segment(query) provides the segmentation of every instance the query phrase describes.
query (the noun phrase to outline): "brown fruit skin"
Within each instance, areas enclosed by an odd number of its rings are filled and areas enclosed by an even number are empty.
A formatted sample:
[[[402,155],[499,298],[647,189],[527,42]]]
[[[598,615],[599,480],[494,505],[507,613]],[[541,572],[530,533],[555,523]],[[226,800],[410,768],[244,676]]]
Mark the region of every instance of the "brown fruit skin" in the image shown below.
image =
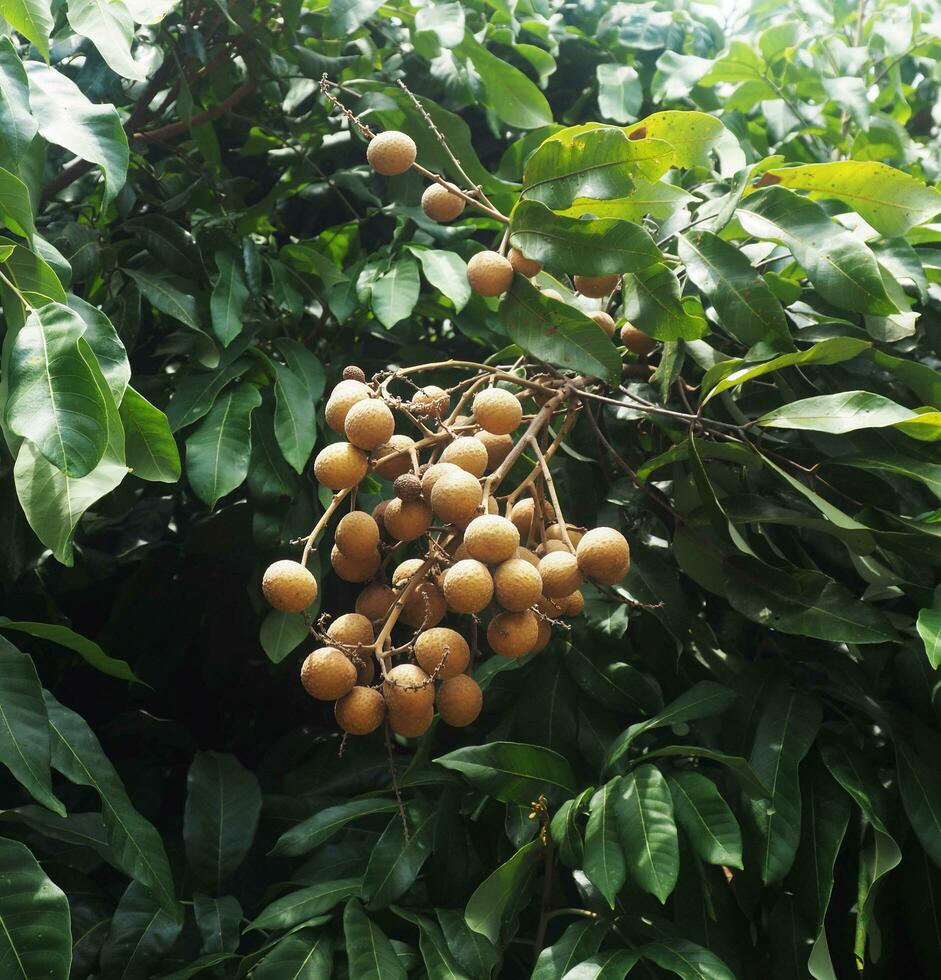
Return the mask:
[[[574,284],[576,289],[581,295],[591,298],[602,298],[610,294],[620,283],[621,277],[615,274],[599,276],[574,276]]]
[[[465,207],[465,201],[459,196],[440,184],[433,183],[424,190],[421,200],[421,206],[426,215],[433,220],[440,222],[447,222],[455,219],[461,215]],[[457,189],[454,184],[449,184],[450,188]]]
[[[310,696],[320,700],[335,700],[349,693],[355,685],[357,672],[355,666],[343,652],[333,647],[325,647],[314,651],[304,660],[301,670],[302,685]]]
[[[354,559],[347,556],[334,545],[331,551],[330,561],[335,572],[343,580],[354,583],[364,582],[374,577],[381,563],[381,558],[377,550],[371,557],[363,559]]]
[[[498,604],[507,611],[521,611],[528,608],[538,601],[542,595],[542,579],[536,567],[525,559],[514,557],[498,565],[493,574],[495,598]]]
[[[433,706],[427,706],[411,711],[407,711],[390,706],[388,714],[390,726],[395,733],[404,737],[420,737],[431,725],[434,718],[434,711]]]
[[[527,562],[537,569],[540,559],[534,552],[527,548],[521,546],[517,551],[516,557]]]
[[[589,314],[590,318],[596,322],[605,332],[609,338],[613,338],[616,328],[616,322],[606,311],[595,311]]]
[[[451,463],[479,478],[484,474],[490,459],[486,448],[480,440],[470,436],[463,436],[457,438],[445,448],[440,458],[441,463]]]
[[[360,401],[353,405],[347,414],[344,426],[344,431],[350,443],[363,450],[371,451],[387,443],[394,433],[395,422],[391,411],[385,403],[375,397]]]
[[[434,485],[431,494],[431,504],[434,511],[445,522],[462,524],[470,521],[476,514],[482,498],[482,491],[479,480],[465,470],[442,475]]]
[[[318,453],[314,463],[314,472],[317,482],[335,491],[349,489],[358,484],[365,476],[368,470],[368,461],[366,455],[359,449],[346,442],[339,442],[327,446]]]
[[[392,537],[400,541],[412,541],[424,535],[431,526],[433,516],[431,508],[422,499],[405,501],[399,498],[393,498],[383,513],[383,522],[386,532]]]
[[[434,674],[447,651],[447,658],[444,665],[436,674],[437,678],[446,679],[462,674],[469,664],[470,656],[469,646],[462,636],[454,630],[444,627],[436,627],[420,632],[415,644],[415,658],[423,670],[430,675]]]
[[[303,565],[291,560],[284,559],[272,563],[265,571],[262,582],[263,594],[271,606],[279,611],[295,613],[304,611],[317,597],[318,588],[316,580],[311,572]]]
[[[549,621],[537,617],[538,625],[538,632],[536,644],[531,652],[535,653],[540,652],[548,645],[552,637],[552,629]]]
[[[532,651],[536,644],[539,636],[538,619],[532,611],[528,609],[520,612],[503,612],[494,617],[489,623],[487,631],[487,641],[493,651],[500,656],[514,658],[523,656]]]
[[[584,580],[575,556],[567,551],[548,552],[540,561],[539,572],[543,581],[543,594],[549,598],[561,598],[569,595],[579,589]]]
[[[487,469],[493,470],[499,466],[506,458],[514,445],[514,441],[511,435],[507,434],[498,435],[482,430],[473,437],[483,444],[487,452]]]
[[[639,356],[645,356],[651,353],[656,347],[656,341],[632,325],[626,324],[621,328],[620,337],[622,345],[629,351]]]
[[[385,618],[395,601],[395,594],[392,589],[379,583],[371,583],[364,588],[357,598],[354,606],[355,610],[373,623]]]
[[[414,441],[411,437],[400,434],[393,434],[385,446],[378,447],[374,453],[374,457],[377,461],[375,471],[380,477],[393,482],[398,476],[411,471],[412,465],[411,456],[408,450],[414,445]],[[388,456],[394,451],[399,451],[397,456]],[[389,457],[383,462],[384,455]]]
[[[415,590],[403,606],[400,616],[400,622],[414,629],[427,629],[437,626],[444,618],[447,613],[447,605],[442,591],[436,584],[429,582],[422,582]]]
[[[366,376],[362,369],[354,365],[347,365],[342,372],[342,380],[354,380],[365,384]]]
[[[424,563],[422,559],[416,558],[411,558],[403,561],[394,569],[392,577],[392,583],[393,587],[405,586],[411,578],[421,569]]]
[[[355,403],[370,397],[370,390],[366,384],[356,379],[347,379],[340,382],[332,391],[325,406],[325,417],[329,427],[339,433],[343,433],[347,414]]]
[[[476,681],[465,673],[446,680],[440,686],[436,701],[438,712],[444,722],[455,727],[464,727],[472,723],[479,716],[483,703],[482,691]]]
[[[557,523],[549,525],[546,529],[546,541],[564,541],[562,533],[561,526]],[[583,536],[584,532],[575,528],[568,524],[566,528],[568,532],[569,539],[575,548]]]
[[[467,265],[467,276],[469,284],[474,292],[486,297],[493,297],[498,296],[505,292],[512,284],[514,273],[513,267],[506,258],[495,251],[481,251],[472,256]]]
[[[336,546],[347,557],[356,560],[364,560],[370,558],[377,550],[380,538],[378,522],[370,515],[363,511],[351,511],[339,521],[335,535]]]
[[[630,549],[627,541],[621,533],[610,527],[597,527],[587,532],[579,543],[576,553],[578,566],[582,573],[594,581],[604,585],[612,585],[624,578],[630,567]]]
[[[393,489],[397,497],[404,501],[413,501],[422,498],[422,484],[420,479],[413,473],[404,473],[396,478],[393,485]]]
[[[404,173],[414,164],[417,156],[417,148],[415,142],[406,134],[399,131],[390,130],[378,134],[370,140],[366,151],[367,161],[377,173],[387,176],[394,176]]]
[[[355,648],[371,646],[375,639],[374,631],[371,621],[360,613],[347,613],[338,617],[331,623],[326,632],[328,638],[334,641],[338,646],[347,646]]]
[[[503,435],[511,433],[519,426],[522,419],[522,408],[518,399],[509,391],[499,388],[488,388],[479,392],[475,397],[473,403],[473,415],[478,424],[489,433],[496,435]]]
[[[417,391],[412,397],[410,403],[410,411],[419,418],[426,418],[440,419],[444,417],[450,406],[450,395],[437,385],[427,385]]]
[[[515,502],[509,514],[509,518],[519,532],[521,541],[525,542],[529,539],[535,514],[535,500],[531,498],[525,498]]]
[[[444,596],[449,609],[459,613],[477,613],[484,609],[492,599],[494,586],[492,577],[484,564],[474,559],[464,559],[451,566],[444,578]]]
[[[525,257],[517,248],[510,248],[507,258],[514,271],[528,278],[532,278],[537,275],[542,269],[542,263]]]
[[[496,564],[514,557],[520,542],[520,534],[514,524],[506,518],[496,515],[485,514],[473,519],[465,529],[463,542],[472,558],[488,564]]]
[[[560,610],[562,616],[571,618],[579,615],[583,612],[585,604],[585,600],[582,592],[577,590],[569,595],[553,600]]]
[[[424,498],[427,503],[431,503],[431,494],[434,486],[438,479],[447,473],[451,473],[458,472],[461,468],[452,463],[444,463],[438,462],[427,467],[424,471],[421,477],[422,493]]]
[[[338,700],[335,706],[335,718],[340,728],[348,734],[355,735],[366,735],[378,728],[386,718],[386,703],[378,690],[363,686],[356,686],[346,695]]]
[[[410,712],[418,708],[433,705],[435,691],[433,683],[430,683],[428,674],[415,664],[405,663],[394,667],[388,672],[387,677],[382,686],[382,694],[390,708]]]

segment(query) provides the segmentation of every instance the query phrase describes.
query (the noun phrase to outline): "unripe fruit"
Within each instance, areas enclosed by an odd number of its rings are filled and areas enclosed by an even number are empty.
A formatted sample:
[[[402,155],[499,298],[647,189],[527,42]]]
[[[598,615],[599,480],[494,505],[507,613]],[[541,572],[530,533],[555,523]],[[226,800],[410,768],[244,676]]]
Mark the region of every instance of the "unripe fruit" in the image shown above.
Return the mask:
[[[422,484],[420,479],[413,473],[404,473],[395,479],[393,489],[397,497],[404,501],[412,501],[417,500],[422,497]]]
[[[474,255],[467,264],[467,277],[472,290],[480,295],[487,297],[499,296],[509,288],[513,280],[514,271],[512,266],[506,258],[495,251],[482,251]]]
[[[437,385],[427,385],[417,391],[412,397],[409,406],[412,413],[419,418],[425,418],[442,419],[450,407],[450,395]]]
[[[411,437],[400,434],[393,434],[386,445],[377,448],[374,454],[376,460],[375,471],[378,475],[387,480],[394,481],[398,476],[411,471],[412,467],[411,455],[409,451],[414,445],[414,441]]]
[[[385,618],[395,601],[395,594],[392,589],[379,583],[371,583],[364,588],[357,598],[354,607],[357,612],[372,622],[376,622]]]
[[[482,443],[487,452],[487,468],[494,469],[504,461],[514,446],[514,441],[511,435],[507,434],[498,435],[482,430],[473,437]]]
[[[366,735],[378,728],[386,717],[386,704],[379,691],[369,687],[356,686],[346,695],[337,701],[335,708],[335,716],[337,723],[342,730],[351,735]]]
[[[567,551],[549,552],[540,560],[539,571],[543,581],[543,594],[550,598],[560,598],[569,595],[577,590],[582,584],[584,580],[575,556]]]
[[[425,706],[411,711],[407,711],[390,706],[388,714],[390,726],[395,733],[404,737],[419,737],[431,726],[434,716],[433,706]]]
[[[451,566],[444,578],[443,591],[448,608],[459,613],[477,613],[484,609],[492,599],[494,586],[492,577],[485,565],[475,559],[464,559]]]
[[[469,436],[464,436],[456,439],[445,448],[441,456],[441,463],[451,463],[479,478],[483,475],[487,467],[489,458],[486,447],[476,438]]]
[[[482,708],[483,700],[482,692],[476,681],[465,673],[442,682],[436,700],[439,715],[444,722],[455,727],[463,727],[472,723],[478,716]]]
[[[547,541],[564,541],[561,526],[557,523],[547,526],[545,536]],[[577,545],[583,536],[584,532],[576,529],[570,525],[566,525],[569,538],[573,546],[577,547]]]
[[[510,248],[507,258],[513,270],[514,271],[528,278],[532,278],[538,274],[542,269],[542,263],[525,257],[517,248]]]
[[[465,201],[459,196],[440,184],[433,183],[425,189],[421,199],[421,207],[428,217],[439,222],[451,221],[461,215],[465,206]],[[457,189],[454,184],[449,184],[448,188]]]
[[[386,404],[379,399],[371,398],[362,400],[353,405],[347,414],[344,430],[349,442],[361,449],[370,451],[387,443],[394,432],[395,422],[392,413]]]
[[[348,379],[340,382],[332,391],[325,406],[325,417],[329,427],[339,433],[343,433],[347,414],[354,404],[370,397],[370,389],[362,381],[354,379]]]
[[[535,653],[543,650],[551,640],[552,634],[551,626],[549,621],[537,617],[538,627],[537,641],[531,652]]]
[[[338,645],[356,648],[371,646],[375,639],[374,631],[371,621],[360,613],[347,613],[338,617],[331,623],[326,632],[328,638]]]
[[[613,337],[616,329],[616,322],[606,311],[595,311],[589,314],[590,318],[596,322],[605,332],[609,338]]]
[[[499,655],[514,658],[523,656],[532,651],[539,637],[538,619],[533,612],[528,609],[520,612],[503,612],[494,617],[489,623],[487,631],[487,641],[493,651]]]
[[[546,298],[561,302],[566,302],[561,293],[552,288],[546,288],[541,290],[542,295]]]
[[[370,558],[378,549],[380,534],[378,523],[372,516],[362,511],[351,511],[340,520],[336,528],[335,539],[336,546],[347,557],[356,560],[364,560]]]
[[[579,615],[583,612],[585,604],[584,596],[581,591],[575,591],[569,595],[553,600],[559,608],[562,616],[567,617],[573,617]]]
[[[474,517],[481,502],[482,490],[479,482],[473,475],[462,470],[441,476],[434,485],[431,494],[431,503],[434,511],[444,522],[466,523]]]
[[[333,647],[324,647],[309,654],[303,663],[301,671],[302,685],[310,696],[320,700],[335,700],[349,693],[356,684],[356,668],[343,652]]]
[[[647,355],[653,351],[656,345],[656,341],[640,330],[630,324],[625,324],[621,329],[620,336],[621,342],[627,350],[639,356],[643,356]]]
[[[383,522],[386,532],[395,539],[401,541],[413,541],[427,532],[431,525],[433,516],[431,508],[422,499],[405,501],[398,497],[390,501],[383,515]]]
[[[602,298],[610,294],[618,285],[621,277],[615,274],[594,277],[574,275],[574,284],[576,289],[581,295],[591,298]]]
[[[274,562],[266,569],[262,582],[263,594],[272,607],[283,612],[302,612],[314,601],[318,593],[317,583],[312,573],[303,565],[294,561],[285,559]]]
[[[400,622],[414,629],[428,629],[434,627],[443,620],[447,612],[447,605],[442,591],[436,584],[429,582],[422,582],[409,597],[402,609],[400,616]]]
[[[587,532],[579,543],[576,554],[578,567],[584,575],[603,585],[612,585],[624,578],[630,568],[630,552],[628,543],[622,534],[613,528],[605,527],[597,527]]]
[[[367,161],[377,173],[388,176],[394,176],[404,173],[414,164],[417,156],[417,148],[415,142],[406,133],[390,130],[378,134],[371,139],[366,150]]]
[[[462,674],[469,664],[470,656],[469,646],[463,637],[454,630],[444,627],[437,627],[420,632],[415,644],[415,658],[422,669],[431,675],[437,670],[437,677],[445,679]],[[448,656],[442,668],[438,670],[439,665],[445,657],[445,652]]]
[[[461,468],[452,463],[439,463],[431,464],[423,473],[421,479],[422,491],[424,499],[429,503],[431,502],[431,494],[434,486],[438,479],[448,473],[459,472]]]
[[[330,562],[335,572],[342,580],[355,583],[367,581],[375,576],[381,563],[381,558],[378,551],[367,557],[359,559],[355,559],[346,555],[335,546],[331,550]]]
[[[488,388],[479,392],[475,397],[473,403],[473,411],[475,419],[482,428],[495,435],[502,435],[511,433],[519,426],[522,418],[522,408],[518,399],[510,392],[501,388]]]
[[[521,611],[528,608],[538,601],[542,595],[542,579],[537,567],[524,559],[514,557],[498,565],[493,574],[495,598],[498,604],[507,611]]]
[[[366,379],[365,373],[357,366],[353,365],[345,366],[342,372],[342,376],[343,380],[354,380],[365,383]]]
[[[407,712],[412,712],[420,708],[433,705],[435,689],[429,678],[428,674],[415,664],[405,663],[394,667],[388,672],[387,677],[382,686],[382,694],[390,708]]]
[[[484,563],[495,564],[513,558],[520,543],[520,536],[516,527],[506,518],[496,515],[485,514],[472,520],[465,530],[464,543],[471,556]]]
[[[537,569],[540,559],[533,551],[525,547],[521,547],[517,549],[516,557],[527,562]]]
[[[315,477],[319,483],[335,491],[352,488],[364,478],[368,470],[368,461],[366,455],[359,449],[346,442],[339,442],[327,446],[318,453],[314,463]]]

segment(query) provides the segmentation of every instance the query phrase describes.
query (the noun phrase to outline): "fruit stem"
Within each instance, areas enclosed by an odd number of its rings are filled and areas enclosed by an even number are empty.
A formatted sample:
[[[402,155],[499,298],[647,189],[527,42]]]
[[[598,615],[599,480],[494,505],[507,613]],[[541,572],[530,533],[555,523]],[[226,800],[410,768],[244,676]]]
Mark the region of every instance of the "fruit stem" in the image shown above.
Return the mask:
[[[562,425],[544,454],[547,463],[552,459],[565,437],[571,429],[576,417],[576,412],[570,409]],[[534,483],[541,472],[541,466],[537,464],[527,478],[514,490],[506,497],[505,506],[508,513],[522,492]]]
[[[535,438],[530,439],[549,492],[551,501],[556,513],[556,518],[563,541],[571,554],[575,554],[575,549],[568,532],[568,528],[561,508],[552,476],[545,457]]]
[[[301,560],[301,564],[306,567],[309,555],[317,538],[340,505],[351,492],[352,488],[349,488],[338,491],[333,498],[323,514],[308,536],[306,541]]]

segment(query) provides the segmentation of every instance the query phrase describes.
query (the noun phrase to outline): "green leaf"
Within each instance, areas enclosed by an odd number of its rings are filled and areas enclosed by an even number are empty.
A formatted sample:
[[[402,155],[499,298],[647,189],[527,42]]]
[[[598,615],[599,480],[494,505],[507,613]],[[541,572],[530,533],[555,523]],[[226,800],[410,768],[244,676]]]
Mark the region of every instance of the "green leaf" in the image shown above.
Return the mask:
[[[354,899],[348,902],[343,912],[343,927],[349,966],[350,976],[363,980],[406,980],[407,974],[387,936],[366,914],[358,901]]]
[[[542,950],[538,958],[530,980],[560,980],[568,971],[596,953],[607,931],[607,925],[602,922],[581,920],[570,925],[556,942]]]
[[[284,937],[254,968],[251,975],[253,980],[320,980],[333,975],[333,938],[328,932],[305,929]]]
[[[4,265],[5,274],[33,306],[41,306],[51,301],[67,303],[67,294],[53,268],[40,256],[23,245],[15,244],[10,240],[0,235],[0,244],[3,248],[5,257],[0,260]],[[12,252],[5,254],[11,246]]]
[[[933,768],[911,743],[902,738],[895,738],[895,745],[899,790],[906,815],[922,847],[937,866],[941,867],[941,791]]]
[[[181,464],[177,446],[169,427],[167,416],[131,387],[128,387],[121,402],[120,415],[125,432],[127,464],[132,474],[146,481],[175,483],[181,476]]]
[[[7,226],[27,238],[32,239],[35,233],[33,214],[29,191],[25,183],[14,174],[0,166],[0,212]]]
[[[446,941],[451,952],[472,980],[489,980],[501,961],[501,952],[483,936],[473,931],[468,927],[460,910],[436,908],[435,913]]]
[[[372,309],[381,324],[388,329],[411,314],[418,300],[420,292],[419,269],[418,263],[412,258],[398,259],[387,272],[377,278],[371,286],[371,303]]]
[[[288,367],[275,363],[276,378],[274,388],[276,404],[274,422],[276,439],[285,459],[298,474],[302,473],[310,457],[317,436],[315,408],[306,382]]]
[[[640,959],[640,953],[632,950],[616,949],[596,954],[574,967],[564,974],[562,980],[622,980],[632,969]]]
[[[243,767],[236,757],[230,754],[206,751],[196,753],[187,775],[187,795],[184,813],[183,834],[188,863],[198,882],[205,884],[214,894],[220,894],[224,883],[241,865],[253,843],[261,809],[261,792],[256,775]]]
[[[464,971],[453,954],[442,932],[434,922],[426,917],[402,908],[396,908],[392,910],[402,918],[416,925],[419,930],[419,947],[428,975],[428,980],[473,980],[470,976]]]
[[[536,357],[562,368],[587,374],[613,382],[621,376],[621,362],[616,349],[601,327],[574,307],[545,296],[524,277],[517,275],[500,308],[500,317],[511,340]]]
[[[637,73],[632,67],[611,63],[596,66],[596,74],[598,85],[598,105],[602,116],[617,123],[626,123],[636,118],[643,101],[643,86]]]
[[[306,639],[311,635],[303,618],[294,613],[286,613],[271,609],[267,612],[259,632],[259,640],[271,663],[280,663]],[[315,605],[319,605],[319,596],[315,601]]]
[[[736,980],[735,976],[720,958],[709,950],[690,941],[671,937],[665,937],[656,942],[640,948],[640,955],[660,967],[686,980]]]
[[[648,715],[657,712],[662,706],[662,699],[658,688],[652,680],[630,664],[613,659],[609,650],[595,646],[591,640],[576,636],[573,642],[566,645],[564,653],[566,668],[583,691],[600,704],[615,711],[626,711]]]
[[[397,802],[376,797],[354,800],[335,806],[319,810],[308,818],[282,834],[278,839],[271,853],[280,856],[296,856],[309,852],[331,838],[350,822],[365,816],[397,810]]]
[[[771,411],[757,420],[757,424],[771,428],[798,429],[841,434],[862,429],[892,426],[915,417],[915,413],[880,395],[864,391],[848,391],[802,399]]]
[[[714,116],[702,112],[686,110],[668,110],[655,113],[639,121],[628,128],[627,133],[636,137],[639,132],[643,131],[646,139],[666,141],[672,149],[671,166],[686,168],[709,165],[709,153],[719,146],[728,133],[721,121]]]
[[[704,759],[718,763],[728,768],[730,774],[736,778],[747,795],[755,799],[770,799],[770,791],[756,775],[751,767],[743,758],[723,753],[700,745],[671,745],[650,750],[642,756],[642,760],[663,757],[683,757],[691,759]]]
[[[925,651],[932,668],[937,669],[941,664],[941,608],[922,608],[918,614],[916,624],[917,633],[924,643]]]
[[[771,790],[770,801],[751,801],[748,811],[761,844],[759,860],[762,883],[769,885],[782,880],[793,864],[801,833],[801,794],[798,773],[799,765],[813,743],[821,722],[821,706],[817,699],[796,690],[783,690],[775,693],[769,701],[760,719],[749,761],[756,774]]]
[[[248,382],[242,382],[224,393],[216,402],[206,418],[186,441],[186,464],[187,476],[197,496],[211,508],[223,497],[242,484],[247,474],[251,447],[251,415],[261,402],[261,395],[257,387]]]
[[[85,325],[84,339],[94,353],[101,371],[107,382],[115,403],[121,405],[130,380],[131,370],[126,349],[110,319],[100,309],[72,294],[68,294],[68,306],[81,318]]]
[[[0,158],[7,162],[13,172],[20,173],[22,164],[38,128],[37,123],[29,111],[29,94],[28,81],[25,70],[11,38],[3,36],[0,40]],[[0,5],[0,16],[13,23],[8,11],[17,7],[23,0],[1,0]],[[36,0],[36,9],[45,11],[47,15],[51,4]],[[45,51],[37,45],[48,59],[48,44]],[[14,25],[25,37],[25,32]],[[43,36],[44,42],[48,36],[47,32]],[[50,30],[52,25],[51,16],[49,22]],[[22,10],[28,10],[24,3]],[[40,27],[36,33],[43,33]]]
[[[537,839],[523,846],[507,861],[501,865],[478,886],[469,899],[465,911],[465,920],[471,930],[484,936],[492,943],[499,944],[502,930],[514,914],[521,899],[527,889],[544,850],[542,843]]]
[[[680,285],[674,272],[664,264],[658,263],[626,277],[624,281],[624,313],[627,319],[651,337],[663,341],[698,339],[708,333],[708,325],[696,302],[691,300],[682,301]]]
[[[583,863],[583,869],[589,880],[604,896],[610,907],[614,910],[617,895],[625,883],[627,871],[618,831],[617,801],[621,790],[619,778],[614,778],[599,789],[591,799],[590,813],[586,830]]]
[[[435,822],[438,813],[433,809],[423,810],[416,808],[408,808],[409,836],[407,841],[400,813],[393,816],[372,851],[363,880],[361,895],[371,910],[384,908],[403,895],[414,883],[423,864],[431,852]]]
[[[776,241],[786,246],[805,270],[811,282],[823,298],[840,309],[873,314],[884,315],[899,312],[887,294],[873,254],[861,240],[835,223],[818,204],[780,187],[769,187],[755,193],[744,202],[737,215],[746,232],[760,239]]]
[[[13,980],[68,980],[72,957],[69,903],[64,893],[46,874],[26,846],[19,842],[0,838],[0,974]]]
[[[466,263],[460,256],[450,251],[413,247],[409,249],[420,262],[423,274],[430,284],[454,303],[456,313],[462,311],[472,295],[467,278]]]
[[[134,39],[134,23],[130,12],[123,0],[69,0],[67,16],[70,25],[76,33],[90,39],[105,61],[114,72],[123,77],[144,82],[148,76],[142,67],[135,62],[130,49]]]
[[[836,162],[808,164],[770,170],[766,172],[777,178],[784,187],[811,192],[814,198],[837,198],[850,206],[885,237],[902,237],[914,226],[928,221],[941,211],[941,192],[915,177],[880,162],[847,160]]]
[[[737,820],[713,782],[701,774],[690,771],[678,771],[668,779],[673,801],[676,820],[688,836],[698,856],[707,863],[742,868],[742,836]]]
[[[656,896],[664,904],[676,885],[679,869],[679,850],[672,798],[665,778],[655,765],[640,765],[622,778],[619,785],[620,792],[615,804],[621,843],[629,875],[642,890]]]
[[[570,765],[564,757],[549,749],[540,746],[500,741],[458,749],[434,760],[438,764],[461,773],[480,791],[503,802],[530,803],[542,793],[551,798],[569,798],[576,792],[576,782]]]
[[[203,941],[203,950],[207,953],[233,953],[240,943],[243,912],[240,904],[234,896],[213,898],[195,891],[193,896],[194,916]]]
[[[131,980],[143,980],[154,976],[155,969],[172,947],[182,930],[182,921],[162,908],[148,889],[135,880],[126,889],[114,913],[108,937],[101,951],[101,966],[108,974]]]
[[[64,625],[9,620],[0,616],[0,629],[12,629],[59,645],[78,653],[81,658],[102,673],[123,680],[140,681],[126,661],[109,657],[98,644],[82,636]]]
[[[358,893],[361,883],[359,877],[322,882],[290,893],[269,904],[247,928],[249,930],[284,930],[329,911],[352,895]]]
[[[213,332],[225,348],[243,330],[243,317],[245,306],[250,294],[243,276],[240,259],[226,251],[218,251],[215,256],[215,261],[219,271],[219,276],[213,288],[210,303]]]
[[[0,15],[11,24],[13,28],[33,43],[47,61],[50,55],[49,38],[54,26],[50,0],[0,0]]]
[[[195,299],[178,288],[166,277],[135,270],[127,270],[127,274],[134,280],[143,295],[155,308],[196,331],[203,332]]]
[[[372,16],[382,4],[382,0],[329,0],[329,32],[332,37],[344,37],[353,33]]]
[[[941,464],[932,463],[899,453],[887,453],[874,457],[839,457],[826,461],[832,465],[849,466],[858,469],[877,472],[886,472],[906,477],[921,482],[933,492],[935,496],[941,499]]]

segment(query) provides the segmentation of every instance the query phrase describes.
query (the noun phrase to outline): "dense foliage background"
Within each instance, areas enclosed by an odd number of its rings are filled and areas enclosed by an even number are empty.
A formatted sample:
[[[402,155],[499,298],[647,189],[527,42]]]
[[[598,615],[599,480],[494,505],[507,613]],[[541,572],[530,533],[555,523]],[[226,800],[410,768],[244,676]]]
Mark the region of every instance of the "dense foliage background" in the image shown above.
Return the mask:
[[[413,6],[400,0],[153,2],[146,0],[1,0],[9,35],[0,39],[0,263],[3,323],[0,541],[4,620],[0,621],[0,818],[0,977],[59,978],[567,977],[816,978],[941,976],[941,781],[938,777],[941,523],[941,238],[939,180],[939,6],[858,2],[733,5],[483,0]],[[505,212],[515,203],[529,154],[561,127],[593,121],[619,127],[662,163],[630,167],[618,191],[545,193],[513,231],[533,238],[562,212],[644,223],[663,256],[627,278],[619,313],[662,342],[648,361],[631,356],[614,402],[578,424],[557,476],[578,521],[622,527],[635,559],[623,589],[589,596],[587,621],[535,659],[481,665],[486,710],[470,731],[436,728],[393,752],[410,831],[406,840],[381,736],[341,743],[328,708],[308,699],[297,682],[305,624],[263,607],[259,576],[323,511],[307,463],[323,434],[321,395],[351,361],[370,372],[452,355],[481,361],[515,343],[564,366],[567,332],[550,341],[467,289],[463,262],[503,230],[479,214],[439,227],[422,215],[418,175],[379,179],[366,167],[363,142],[319,92],[324,73],[342,84],[337,94],[372,126],[411,132],[425,165],[456,175],[397,79],[419,94],[470,174]],[[52,379],[69,425],[55,440],[42,387]],[[323,574],[323,609],[349,599],[349,586]],[[575,253],[605,255],[577,237]]]

